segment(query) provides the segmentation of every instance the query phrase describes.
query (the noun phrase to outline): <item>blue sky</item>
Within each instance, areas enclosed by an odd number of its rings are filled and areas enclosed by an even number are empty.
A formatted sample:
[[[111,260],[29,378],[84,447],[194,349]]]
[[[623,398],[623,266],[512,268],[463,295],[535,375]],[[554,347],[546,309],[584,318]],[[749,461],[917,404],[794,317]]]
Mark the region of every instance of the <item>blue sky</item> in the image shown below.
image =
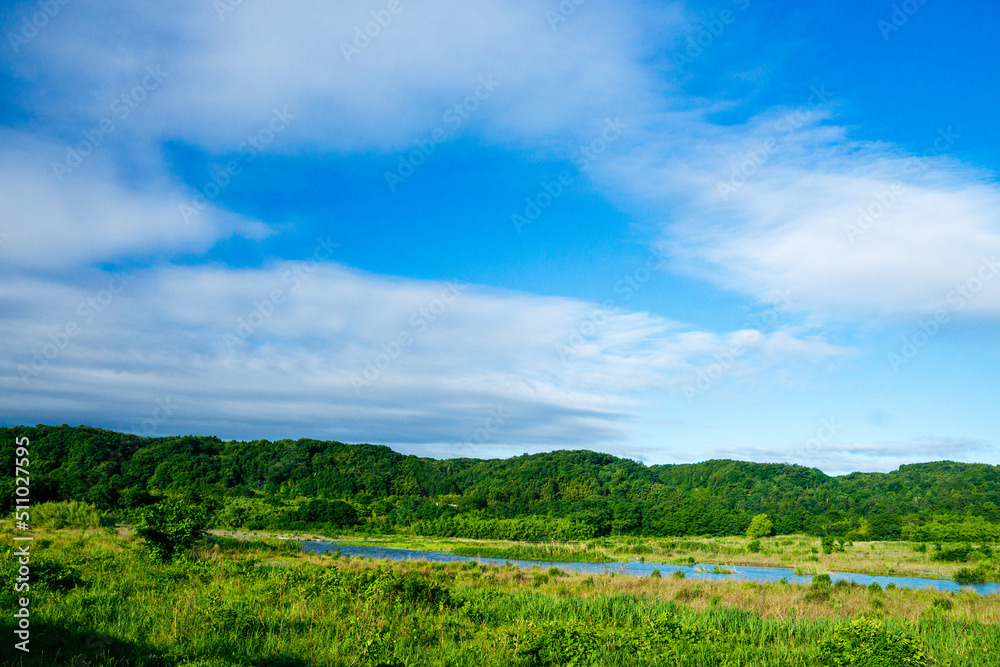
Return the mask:
[[[996,334],[1000,310],[1000,217],[997,34],[1000,10],[990,2],[771,2],[528,2],[515,0],[264,4],[223,0],[156,5],[71,0],[4,5],[0,51],[0,424],[81,423],[147,435],[193,433],[240,439],[310,437],[386,444],[410,454],[488,457],[574,447],[605,451],[653,464],[724,458],[796,462],[836,474],[939,459],[1000,463],[1000,419],[994,406],[1000,355]]]

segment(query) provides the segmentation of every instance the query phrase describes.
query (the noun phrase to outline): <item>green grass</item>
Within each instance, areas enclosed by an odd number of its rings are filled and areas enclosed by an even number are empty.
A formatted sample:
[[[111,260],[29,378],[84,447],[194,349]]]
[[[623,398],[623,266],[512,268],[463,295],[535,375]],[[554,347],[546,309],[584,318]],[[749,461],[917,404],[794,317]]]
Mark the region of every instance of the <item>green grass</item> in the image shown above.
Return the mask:
[[[449,550],[451,554],[463,556],[521,560],[604,563],[615,562],[612,558],[602,553],[597,553],[578,548],[544,544],[521,544],[508,547],[498,547],[467,545],[456,546]]]
[[[824,650],[838,660],[856,635],[877,637],[887,646],[911,645],[934,660],[906,664],[963,665],[1000,665],[997,601],[968,595],[941,598],[941,593],[897,590],[872,593],[863,588],[834,587],[822,601],[804,600],[805,587],[741,582],[688,582],[682,579],[576,575],[552,568],[529,571],[475,564],[379,563],[370,560],[297,553],[287,541],[215,539],[200,546],[191,557],[168,563],[151,562],[138,540],[102,531],[39,534],[32,556],[32,571],[41,578],[32,585],[31,654],[4,659],[3,665],[18,667],[84,664],[95,666],[311,667],[573,665],[645,666],[820,665]],[[15,608],[9,585],[0,594],[3,609]],[[11,615],[5,612],[0,629],[11,638]],[[5,582],[14,562],[9,555],[3,562]]]

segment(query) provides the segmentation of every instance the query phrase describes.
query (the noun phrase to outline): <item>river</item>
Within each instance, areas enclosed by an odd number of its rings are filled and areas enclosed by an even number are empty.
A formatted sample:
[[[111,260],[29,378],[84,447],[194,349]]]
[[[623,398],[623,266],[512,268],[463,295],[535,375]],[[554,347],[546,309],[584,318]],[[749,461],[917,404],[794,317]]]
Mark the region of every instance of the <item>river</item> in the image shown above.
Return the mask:
[[[713,564],[681,565],[637,562],[601,563],[541,561],[461,556],[445,553],[372,546],[356,546],[320,541],[299,541],[304,551],[322,553],[338,550],[345,556],[392,560],[421,560],[431,562],[461,562],[476,561],[482,564],[501,566],[507,563],[526,569],[537,567],[547,569],[553,567],[572,572],[596,574],[614,573],[629,576],[649,576],[655,568],[665,577],[676,571],[684,572],[685,578],[709,580],[736,580],[762,582],[778,582],[784,579],[789,583],[808,584],[812,579],[812,575],[796,575],[793,569],[785,568],[738,566],[727,566],[734,574],[717,574],[712,572]],[[896,587],[919,588],[932,588],[948,592],[968,590],[984,595],[1000,594],[1000,583],[963,586],[951,580],[914,577],[878,576],[849,573],[829,572],[832,581],[844,580],[866,586],[875,581],[884,588],[893,583]]]

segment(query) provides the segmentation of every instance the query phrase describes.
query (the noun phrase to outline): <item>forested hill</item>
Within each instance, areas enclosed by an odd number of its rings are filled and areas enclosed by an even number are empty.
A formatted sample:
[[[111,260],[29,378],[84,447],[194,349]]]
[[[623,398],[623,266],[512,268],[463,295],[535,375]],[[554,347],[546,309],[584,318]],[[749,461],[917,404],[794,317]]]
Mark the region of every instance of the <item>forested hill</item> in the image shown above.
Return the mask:
[[[889,473],[856,473],[838,478],[801,466],[717,460],[694,464],[646,466],[635,461],[587,451],[562,451],[497,460],[459,459],[438,460],[398,454],[387,447],[308,440],[226,442],[214,437],[145,438],[91,427],[41,426],[6,428],[1,446],[7,471],[14,470],[15,438],[30,438],[31,501],[83,500],[120,514],[163,497],[178,496],[203,504],[219,526],[254,528],[304,528],[510,539],[584,539],[611,534],[668,536],[742,534],[755,514],[768,513],[777,533],[803,532],[857,539],[996,539],[1000,534],[1000,466],[943,462],[908,465]],[[3,475],[3,512],[11,511],[14,477]]]

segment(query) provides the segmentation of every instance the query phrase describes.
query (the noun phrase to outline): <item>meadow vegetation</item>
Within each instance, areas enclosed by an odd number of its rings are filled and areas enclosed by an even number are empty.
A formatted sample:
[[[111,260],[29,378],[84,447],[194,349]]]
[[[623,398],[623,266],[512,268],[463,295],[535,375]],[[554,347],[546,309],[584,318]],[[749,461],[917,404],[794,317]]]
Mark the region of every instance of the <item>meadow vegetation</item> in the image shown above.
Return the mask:
[[[3,663],[19,667],[42,665],[233,667],[295,666],[512,665],[1000,665],[1000,605],[997,598],[909,589],[875,590],[817,577],[812,586],[567,573],[555,567],[530,570],[465,563],[387,562],[304,553],[293,542],[205,536],[167,558],[134,533],[106,528],[36,532],[32,613],[32,653]],[[0,594],[5,609],[13,607],[9,587]],[[10,621],[5,615],[3,632],[10,637]]]

